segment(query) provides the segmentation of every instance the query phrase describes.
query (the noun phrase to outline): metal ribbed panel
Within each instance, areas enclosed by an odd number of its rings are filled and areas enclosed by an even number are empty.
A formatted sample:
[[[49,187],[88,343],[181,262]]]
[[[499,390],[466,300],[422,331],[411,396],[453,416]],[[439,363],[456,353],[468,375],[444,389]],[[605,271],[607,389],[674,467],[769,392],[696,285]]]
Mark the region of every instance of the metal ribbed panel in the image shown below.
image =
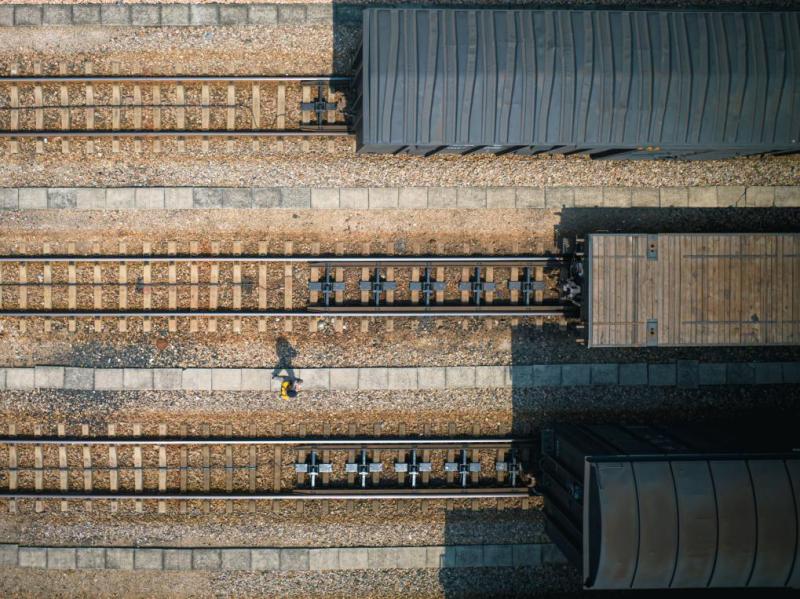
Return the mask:
[[[743,153],[800,150],[800,16],[791,12],[573,11],[559,10],[365,9],[363,49],[365,126],[359,142],[366,150],[383,151],[410,146],[514,146],[584,150],[594,152],[652,147],[681,154],[713,150]]]

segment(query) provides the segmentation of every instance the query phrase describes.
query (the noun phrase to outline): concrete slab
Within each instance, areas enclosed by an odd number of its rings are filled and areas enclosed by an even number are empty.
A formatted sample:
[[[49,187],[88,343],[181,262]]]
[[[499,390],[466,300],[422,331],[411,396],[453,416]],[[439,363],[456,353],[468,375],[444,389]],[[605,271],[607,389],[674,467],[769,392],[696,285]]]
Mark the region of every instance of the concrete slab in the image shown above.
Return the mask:
[[[192,549],[192,570],[215,571],[221,569],[221,554],[219,549]]]
[[[330,369],[324,368],[304,369],[299,370],[297,377],[304,379],[302,385],[304,389],[319,390],[330,390]]]
[[[52,366],[36,366],[34,370],[35,386],[38,388],[48,388],[59,389],[64,387],[65,371],[64,367]]]
[[[717,207],[744,207],[746,204],[745,194],[746,196],[746,188],[743,186],[717,186]]]
[[[542,558],[542,563],[547,564],[562,564],[567,562],[567,561],[564,555],[555,544],[551,543],[541,544]]]
[[[796,362],[785,362],[781,364],[782,368],[783,383],[796,384],[800,383],[800,363]]]
[[[648,365],[644,363],[628,363],[626,364],[619,364],[619,384],[625,386],[629,386],[648,385]]]
[[[513,564],[512,545],[483,545],[484,567],[511,567]]]
[[[263,571],[280,570],[280,549],[251,549],[251,567],[253,571]]]
[[[585,386],[591,384],[591,365],[587,364],[565,364],[561,366],[562,378],[561,384],[564,386]]]
[[[309,549],[309,570],[314,571],[327,571],[339,569],[339,548],[322,548],[320,549]]]
[[[748,363],[728,363],[726,369],[727,384],[733,385],[752,384],[755,382],[755,370],[752,364]]]
[[[667,207],[688,207],[688,187],[662,187],[660,190],[660,205],[662,208]]]
[[[353,390],[358,389],[359,379],[359,368],[330,368],[330,390]]]
[[[631,206],[639,208],[657,208],[660,204],[660,199],[659,190],[655,188],[646,188],[634,187],[631,191]]]
[[[483,545],[454,545],[455,555],[455,567],[459,568],[478,567],[483,567]]]
[[[417,377],[418,375],[417,368],[412,367],[410,368],[392,368],[388,369],[388,378],[387,380],[389,389],[398,389],[402,390],[418,388],[418,382]]]
[[[698,385],[724,385],[727,380],[726,371],[728,366],[724,363],[700,363],[698,366]]]
[[[164,209],[165,205],[165,197],[164,188],[152,187],[148,188],[136,188],[134,197],[135,207],[138,209],[145,209],[149,210],[158,209]]]
[[[179,368],[161,368],[153,370],[153,389],[160,390],[178,390],[182,388],[182,378],[183,370]]]
[[[486,189],[486,207],[490,209],[512,209],[516,208],[516,190],[512,187],[491,187]]]
[[[446,385],[446,375],[444,367],[417,367],[418,385],[418,389],[444,389]]]
[[[134,550],[131,548],[114,548],[110,547],[106,549],[106,569],[127,570],[133,570],[134,566]]]
[[[76,569],[76,552],[75,548],[67,548],[51,547],[47,549],[47,569],[68,570],[72,570]]]
[[[368,549],[368,568],[371,570],[385,570],[397,568],[397,549],[393,547],[373,547]]]
[[[78,25],[95,25],[101,23],[101,13],[99,5],[73,5],[73,24]]]
[[[340,206],[340,199],[339,188],[315,188],[311,190],[311,209],[338,209]]]
[[[306,18],[306,5],[282,4],[278,6],[278,22],[281,24],[300,24],[305,22]]]
[[[251,369],[241,369],[241,390],[271,390],[272,369]]]
[[[159,548],[134,548],[134,568],[138,570],[162,570],[164,566],[163,555],[163,550]]]
[[[64,388],[68,389],[89,390],[94,389],[94,368],[81,368],[65,367],[64,382]]]
[[[0,6],[0,27],[13,27],[14,23],[14,5],[6,5],[4,6]],[[70,8],[69,6],[64,8]]]
[[[297,548],[285,548],[280,550],[280,571],[307,571],[309,568],[309,549]]]
[[[123,371],[123,385],[126,390],[148,390],[153,388],[153,369],[133,368],[125,368]]]
[[[251,570],[251,553],[250,549],[240,548],[227,548],[221,550],[221,561],[222,569],[228,571],[244,571]]]
[[[475,388],[501,388],[506,386],[506,382],[509,376],[510,367],[506,366],[477,366],[475,369]]]
[[[341,188],[339,191],[339,206],[341,209],[356,210],[365,210],[369,208],[369,196],[367,188]]]
[[[428,207],[431,208],[448,209],[457,207],[457,193],[456,188],[448,187],[428,187]]]
[[[307,4],[306,7],[307,10],[306,19],[308,23],[324,23],[328,24],[332,23],[333,17],[333,6],[329,4],[325,5],[313,4]]]
[[[212,390],[212,374],[211,369],[184,369],[182,375],[182,389],[187,390]]]
[[[518,187],[516,190],[516,205],[518,209],[543,208],[545,207],[545,196],[543,188],[529,187]]]
[[[547,208],[553,208],[574,207],[574,189],[571,187],[547,187],[545,190],[545,203]]]
[[[105,569],[106,565],[106,553],[105,548],[99,547],[83,547],[77,549],[76,555],[77,557],[77,569]]]
[[[386,389],[388,385],[388,368],[359,368],[359,381],[358,388],[366,390],[377,390]]]
[[[191,188],[166,188],[164,191],[164,207],[168,210],[178,210],[193,209],[193,192]]]
[[[280,208],[299,209],[305,209],[310,208],[310,189],[302,187],[295,187],[291,188],[280,188]]]
[[[670,386],[676,384],[676,364],[648,364],[648,381],[651,386]]]
[[[448,555],[448,548],[444,546],[428,546],[426,549],[426,568],[433,569],[441,569],[446,567],[446,560],[449,554],[450,557],[449,562],[454,562],[454,553],[450,552]],[[448,567],[452,567],[452,563],[451,565]]]
[[[79,188],[75,190],[76,192],[76,208],[79,210],[105,210],[107,206],[106,199],[106,189],[102,188]]]
[[[603,187],[603,206],[607,208],[626,208],[631,206],[632,198],[631,189],[627,187]]]
[[[0,544],[0,566],[17,566],[18,562],[18,545],[14,544]]]
[[[47,552],[45,548],[39,547],[19,547],[18,554],[18,561],[19,567],[36,568],[47,568]]]
[[[699,363],[695,360],[678,360],[676,366],[676,381],[678,386],[682,388],[697,388],[699,384]]]
[[[162,26],[184,26],[189,24],[189,13],[187,5],[175,4],[163,4],[161,7],[161,22]]]
[[[392,187],[386,187],[384,188],[369,188],[369,209],[390,209],[397,208],[399,203],[399,192],[398,188]]]
[[[542,561],[541,544],[516,544],[511,546],[512,550],[512,562],[514,567],[534,567],[540,565]]]
[[[192,549],[164,549],[163,562],[164,560],[164,570],[187,571],[192,569]]]
[[[364,570],[368,568],[368,548],[339,548],[339,569],[344,570]]]
[[[752,186],[746,188],[745,201],[747,207],[773,207],[775,196],[774,191],[774,187],[762,186]]]
[[[94,384],[96,390],[123,390],[123,369],[95,369],[94,376]]]
[[[517,365],[510,368],[510,383],[512,387],[525,388],[534,386],[534,367],[531,365]]]
[[[252,205],[252,196],[250,188],[226,188],[223,190],[222,207],[228,209],[239,209],[250,208]]]
[[[5,385],[7,390],[31,390],[35,388],[35,373],[34,368],[5,368],[6,376],[6,381]]]
[[[226,26],[237,26],[246,25],[248,22],[248,7],[245,5],[220,5],[220,24]]]
[[[118,26],[130,24],[130,13],[129,6],[119,5],[101,5],[101,22],[105,25],[116,25]]]
[[[601,364],[591,364],[591,381],[592,385],[617,385],[619,380],[619,365],[615,363],[605,363]]]
[[[106,190],[106,208],[109,210],[133,210],[135,207],[135,190],[132,188],[110,188]]]
[[[47,192],[45,188],[21,188],[19,191],[18,201],[20,210],[30,210],[47,209]]]
[[[399,547],[395,548],[397,553],[397,567],[405,569],[423,569],[427,567],[427,552],[426,547],[410,547]]]
[[[6,385],[6,370],[2,368],[0,368],[0,390],[5,389]]]
[[[41,24],[42,20],[42,7],[37,5],[32,5],[28,6],[22,5],[17,5],[15,8],[15,25],[22,25],[37,26]]]
[[[704,208],[708,207],[709,208],[717,207],[717,188],[714,186],[707,186],[705,187],[689,187],[689,196],[688,203],[689,207],[696,208],[700,207]]]
[[[241,369],[229,368],[213,368],[211,376],[211,386],[213,390],[231,390],[235,391],[241,389],[242,377]]]
[[[486,192],[485,188],[464,187],[459,187],[457,190],[457,204],[458,208],[467,209],[474,209],[485,208],[486,204]]]
[[[597,207],[603,205],[603,187],[573,187],[574,197],[574,203],[575,207]]]
[[[755,375],[755,383],[760,385],[775,384],[780,384],[783,382],[782,371],[782,367],[781,363],[772,362],[760,363],[757,362],[752,364]]]
[[[779,186],[775,188],[775,196],[774,205],[777,207],[800,207],[800,186]],[[20,190],[20,208],[22,208],[22,190]]]
[[[138,26],[156,26],[160,24],[160,7],[156,5],[140,4],[131,6],[131,24]]]
[[[446,367],[445,372],[446,384],[446,388],[475,388],[476,375],[475,368],[468,366],[460,366],[458,367]]]
[[[534,365],[533,368],[534,386],[561,386],[562,376],[561,365],[545,364],[543,365]]]
[[[249,5],[248,18],[249,23],[253,25],[273,25],[277,23],[277,6],[273,5],[262,5],[252,4]]]

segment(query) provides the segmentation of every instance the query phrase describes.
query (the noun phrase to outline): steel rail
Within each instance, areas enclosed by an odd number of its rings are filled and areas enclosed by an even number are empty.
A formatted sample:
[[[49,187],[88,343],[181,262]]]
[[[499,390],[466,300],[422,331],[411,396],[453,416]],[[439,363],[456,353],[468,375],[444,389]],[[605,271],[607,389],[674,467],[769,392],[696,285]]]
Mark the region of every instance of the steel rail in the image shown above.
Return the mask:
[[[309,76],[281,75],[158,75],[151,76],[145,75],[72,75],[66,76],[52,75],[13,75],[0,77],[0,84],[23,83],[109,83],[134,82],[275,82],[341,83],[340,82],[352,82],[352,77],[335,75],[313,75]]]
[[[523,255],[519,256],[336,256],[325,257],[321,256],[231,255],[146,255],[6,255],[0,256],[0,262],[21,263],[54,262],[87,262],[91,263],[114,262],[148,263],[159,262],[205,262],[260,263],[307,263],[313,266],[333,265],[338,266],[362,266],[366,264],[422,266],[427,265],[444,265],[463,266],[488,264],[494,266],[518,266],[527,264],[548,265],[559,265],[565,262],[565,258],[560,256]]]
[[[450,306],[411,307],[407,310],[401,310],[392,304],[388,306],[359,308],[343,307],[341,311],[330,308],[313,306],[306,310],[262,311],[221,310],[217,311],[202,310],[144,311],[98,311],[94,310],[80,311],[46,311],[0,310],[0,318],[132,318],[136,317],[153,318],[192,317],[270,317],[283,318],[290,317],[339,318],[344,317],[365,318],[458,317],[478,316],[485,317],[544,317],[571,314],[578,309],[567,305],[543,305],[483,306],[465,305],[461,308]]]
[[[369,438],[338,439],[240,437],[234,438],[224,438],[204,437],[200,438],[150,437],[82,437],[6,436],[0,438],[0,445],[50,445],[65,446],[104,445],[108,446],[139,445],[151,446],[184,445],[208,446],[213,445],[273,445],[307,447],[339,447],[347,449],[354,447],[424,447],[428,448],[460,446],[465,445],[493,448],[497,446],[505,446],[534,443],[531,439],[519,438]]]
[[[46,130],[0,130],[0,137],[23,138],[78,138],[89,137],[102,138],[125,137],[284,137],[341,137],[355,135],[345,128],[325,128],[321,129],[293,130],[159,130],[92,130],[70,131]]]
[[[232,500],[236,501],[263,500],[398,500],[430,499],[437,500],[476,498],[491,499],[519,498],[532,496],[530,490],[526,487],[491,488],[469,487],[462,489],[434,488],[399,489],[343,489],[334,491],[326,490],[315,491],[307,489],[284,493],[198,493],[150,492],[99,492],[17,491],[0,490],[0,499],[29,499],[90,500],[94,499],[105,500],[145,499],[162,500]]]

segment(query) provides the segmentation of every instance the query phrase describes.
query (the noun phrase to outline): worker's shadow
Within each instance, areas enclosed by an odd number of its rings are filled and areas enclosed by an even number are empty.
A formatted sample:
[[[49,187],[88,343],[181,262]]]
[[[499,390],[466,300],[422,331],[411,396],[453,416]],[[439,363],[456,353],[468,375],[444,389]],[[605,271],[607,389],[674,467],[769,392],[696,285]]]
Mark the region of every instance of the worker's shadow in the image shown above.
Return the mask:
[[[279,337],[276,341],[276,349],[277,363],[272,373],[272,377],[286,377],[292,380],[296,378],[292,362],[293,358],[297,356],[297,352],[287,340],[283,337]]]

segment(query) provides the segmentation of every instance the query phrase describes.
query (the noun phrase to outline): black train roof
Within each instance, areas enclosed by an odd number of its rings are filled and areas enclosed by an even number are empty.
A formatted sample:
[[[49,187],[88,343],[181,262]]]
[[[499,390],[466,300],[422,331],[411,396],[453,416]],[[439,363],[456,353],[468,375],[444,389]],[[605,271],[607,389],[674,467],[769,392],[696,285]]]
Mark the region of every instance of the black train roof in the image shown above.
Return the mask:
[[[685,154],[689,151],[741,153],[800,150],[800,12],[451,9],[405,9],[367,8],[363,15],[361,114],[357,127],[360,147],[367,151],[396,151],[405,146],[419,147],[520,146],[609,149],[653,147]]]

